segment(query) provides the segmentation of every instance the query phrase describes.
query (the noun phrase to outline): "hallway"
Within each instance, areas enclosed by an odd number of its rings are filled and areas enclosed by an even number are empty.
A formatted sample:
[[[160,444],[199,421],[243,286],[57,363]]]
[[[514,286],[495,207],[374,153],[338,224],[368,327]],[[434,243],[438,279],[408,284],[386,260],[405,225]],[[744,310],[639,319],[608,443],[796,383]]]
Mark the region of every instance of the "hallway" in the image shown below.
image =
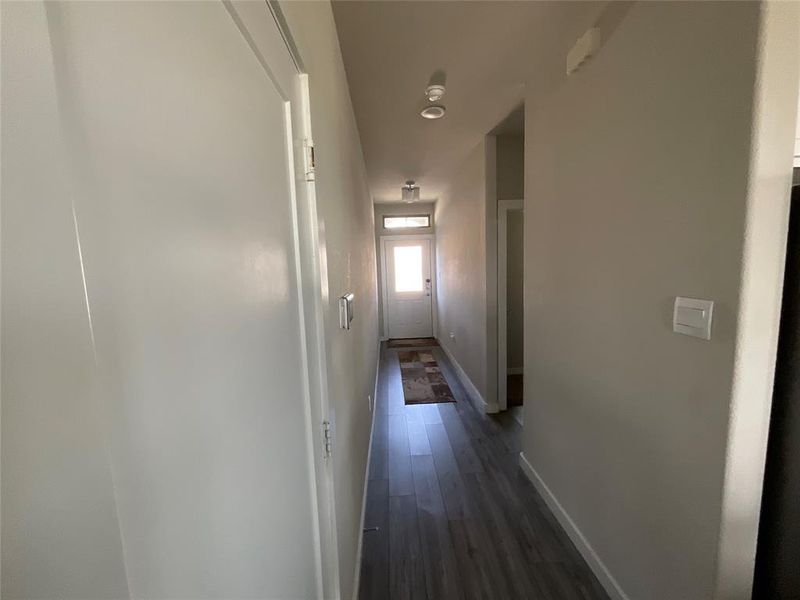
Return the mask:
[[[370,464],[360,584],[360,600],[443,598],[540,598],[548,600],[606,599],[607,595],[518,465],[520,427],[510,415],[483,416],[473,409],[444,352],[438,346],[431,349],[454,394],[457,402],[405,406],[397,352],[383,343]]]
[[[800,260],[787,227],[800,210],[789,198],[800,179],[800,2],[545,2],[353,0],[188,0],[180,2],[0,1],[0,506],[0,598],[4,600],[356,600],[799,600],[798,584],[782,581],[800,559],[800,519],[784,518],[800,479],[790,419],[786,364],[793,365],[792,285]]]

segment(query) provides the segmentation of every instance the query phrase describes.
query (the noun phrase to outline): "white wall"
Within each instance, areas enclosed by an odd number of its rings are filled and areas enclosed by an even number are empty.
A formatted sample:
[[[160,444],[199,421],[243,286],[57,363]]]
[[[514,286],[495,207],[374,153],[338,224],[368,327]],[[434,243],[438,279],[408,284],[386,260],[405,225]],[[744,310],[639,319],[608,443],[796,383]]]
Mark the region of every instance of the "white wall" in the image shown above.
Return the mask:
[[[489,135],[448,175],[448,186],[436,205],[437,229],[437,273],[439,340],[456,360],[481,396],[478,408],[497,411],[497,346],[498,340],[497,295],[497,200],[502,199],[522,199],[524,195],[524,137],[509,135],[495,136]],[[450,332],[455,333],[455,340],[449,339]]]
[[[524,199],[524,137],[515,135],[488,135],[448,177],[449,185],[437,204],[437,218],[458,221],[459,227],[447,222],[437,235],[446,234],[447,240],[437,240],[438,288],[439,316],[446,315],[451,328],[439,321],[440,340],[451,352],[480,394],[482,402],[479,406],[492,412],[497,410],[498,375],[497,370],[498,341],[497,290],[497,201],[501,199]],[[460,327],[479,353],[464,358],[468,363],[463,365],[459,353],[469,354],[469,350],[457,351],[459,334],[454,341],[449,339],[449,333]],[[453,261],[460,262],[465,251],[475,260],[454,269],[448,264]],[[481,227],[481,237],[476,239],[475,227]],[[518,346],[522,343],[518,335],[513,339]],[[452,289],[459,290],[455,295],[447,297]],[[474,276],[479,268],[483,272],[481,277]],[[462,210],[473,214],[465,215],[459,214]],[[445,288],[445,296],[440,295]]]
[[[96,390],[96,375],[72,207],[73,186],[66,167],[67,156],[61,140],[56,87],[45,10],[39,3],[2,3],[2,537],[2,597],[7,598],[129,598],[110,469],[105,427]]]
[[[374,393],[378,345],[376,266],[373,206],[367,184],[365,167],[330,3],[326,2],[281,2],[281,6],[293,34],[310,80],[312,126],[317,157],[316,184],[320,232],[325,248],[327,298],[325,316],[328,364],[328,386],[335,440],[333,453],[337,531],[339,550],[341,598],[352,598],[358,541],[361,531],[361,514],[371,423],[368,396]],[[350,331],[339,330],[337,298],[348,292],[355,293],[355,317]]]
[[[486,184],[487,142],[483,140],[451,175],[449,187],[436,203],[436,219],[437,227],[436,248],[439,340],[457,361],[484,399],[487,399],[487,361],[486,262],[486,209],[487,189]],[[454,333],[455,338],[450,340],[449,333]]]
[[[223,3],[3,3],[3,123],[2,502],[3,598],[311,598],[317,586],[310,461],[305,405],[293,221],[285,160],[284,103]],[[324,238],[328,386],[337,441],[334,464],[342,597],[351,597],[370,421],[367,395],[372,392],[377,358],[377,321],[372,210],[329,4],[316,2],[287,10],[311,78],[312,119],[317,143],[317,191]],[[356,293],[358,316],[350,333],[337,330],[336,297],[347,290]]]
[[[19,178],[43,179],[64,169],[69,183],[46,200],[68,214],[72,203],[76,222],[66,231],[81,239],[69,249],[73,268],[55,270],[50,276],[80,289],[84,275],[90,322],[84,320],[80,350],[89,338],[94,351],[89,371],[94,405],[86,423],[100,423],[107,448],[95,448],[84,460],[109,466],[114,479],[97,491],[84,487],[81,465],[62,465],[60,448],[45,444],[34,453],[36,460],[71,483],[64,495],[90,494],[89,503],[114,494],[117,524],[99,517],[90,525],[110,536],[121,536],[123,564],[110,565],[101,578],[123,570],[132,597],[310,597],[316,590],[311,482],[308,463],[298,295],[284,125],[284,102],[222,3],[35,4],[28,8],[49,26],[16,43],[12,66],[33,77],[52,78],[61,123],[52,139],[39,140],[38,152],[63,144],[65,153],[38,165],[21,156]],[[68,368],[74,350],[68,345],[39,372],[4,372],[3,376],[27,375],[14,394],[3,395],[3,408],[45,406],[36,422],[3,419],[3,428],[32,439],[65,420],[83,417],[79,401],[37,384]],[[3,570],[4,597],[31,598],[52,588],[52,597],[65,597],[61,560],[69,564],[73,550],[62,546],[55,527],[26,553],[2,540],[13,567]],[[70,514],[40,513],[34,503],[3,514],[3,525],[52,519],[63,528]],[[52,314],[26,310],[26,339],[48,336]],[[14,107],[21,124],[37,123],[39,113],[4,88],[3,108]],[[76,565],[68,577],[81,579],[86,589],[78,598],[104,596],[85,565]],[[51,481],[42,471],[28,474],[34,497],[55,498]],[[2,194],[4,205],[41,201],[29,187]],[[41,44],[52,52],[50,60],[31,65],[25,49]],[[12,246],[11,272],[38,264]],[[26,205],[28,235],[39,235],[41,213]],[[13,470],[31,458],[12,449],[3,456]],[[31,281],[21,278],[3,292],[32,294]],[[15,505],[17,490],[3,486],[4,506]],[[13,342],[3,346],[4,355],[16,357],[19,351]],[[52,554],[52,565],[36,560],[37,553]],[[14,157],[20,150],[13,140],[6,147]],[[282,461],[263,460],[280,452]],[[280,541],[292,536],[290,548]]]
[[[509,368],[521,368],[523,355],[523,325],[524,309],[522,301],[523,285],[523,212],[510,212],[508,216],[507,243],[507,309],[509,310],[507,318],[507,364]],[[496,200],[524,200],[525,169],[524,164],[524,135],[505,134],[496,136]],[[489,360],[494,360],[490,355]]]
[[[797,119],[796,132],[795,136],[794,159],[793,165],[796,168],[800,167],[800,119]],[[798,106],[798,111],[800,114],[800,106]]]
[[[759,5],[704,3],[634,3],[614,32],[604,29],[602,50],[575,74],[547,92],[531,81],[526,102],[526,149],[525,360],[526,396],[523,450],[526,458],[629,598],[662,599],[749,598],[747,560],[727,559],[728,550],[739,544],[739,558],[751,551],[761,483],[752,463],[763,462],[763,419],[771,382],[770,354],[774,352],[778,287],[790,175],[794,100],[773,106],[770,149],[785,145],[785,159],[771,162],[759,179],[750,179]],[[715,300],[713,336],[709,342],[671,332],[672,301],[678,295]],[[795,95],[798,65],[796,8],[788,7],[788,42],[777,53],[783,67],[783,97]],[[726,455],[743,439],[750,454],[746,478],[726,477]],[[731,402],[742,372],[737,364],[749,365],[750,394],[741,400],[751,418],[728,431],[741,409]],[[759,330],[743,338],[742,322],[756,313]],[[732,525],[730,542],[720,537],[727,522]],[[723,496],[745,500],[723,507]],[[753,198],[754,184],[761,182],[762,197]],[[724,575],[715,589],[718,567]]]
[[[383,305],[381,289],[383,277],[380,254],[380,237],[388,235],[408,235],[435,234],[435,203],[427,202],[420,202],[411,204],[403,203],[377,203],[374,207],[376,254],[377,259],[379,311],[378,310],[379,330],[382,337],[386,335],[383,329]],[[430,226],[426,228],[402,229],[394,229],[390,230],[383,228],[383,217],[398,215],[417,215],[420,214],[430,214]]]
[[[498,135],[496,139],[497,148],[496,152],[497,162],[496,180],[497,184],[497,200],[515,200],[524,199],[524,135]]]

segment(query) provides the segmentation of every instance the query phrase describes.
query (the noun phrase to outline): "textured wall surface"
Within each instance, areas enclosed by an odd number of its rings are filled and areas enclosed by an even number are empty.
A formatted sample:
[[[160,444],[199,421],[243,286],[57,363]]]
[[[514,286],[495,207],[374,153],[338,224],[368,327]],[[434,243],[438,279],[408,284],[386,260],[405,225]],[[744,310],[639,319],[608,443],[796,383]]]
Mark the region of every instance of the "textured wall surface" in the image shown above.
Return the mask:
[[[734,375],[747,202],[759,14],[758,4],[636,3],[613,31],[603,31],[603,47],[586,65],[547,94],[531,83],[526,111],[526,332],[525,343],[526,389],[524,454],[630,598],[705,599],[714,595]],[[710,342],[672,333],[672,306],[675,295],[715,300],[713,334]]]
[[[372,416],[367,399],[374,391],[378,344],[376,264],[373,207],[366,180],[365,166],[342,61],[335,24],[329,2],[282,2],[281,6],[297,43],[310,83],[312,126],[318,159],[316,184],[321,233],[326,246],[328,302],[325,318],[328,347],[328,384],[336,444],[334,456],[334,476],[341,593],[342,598],[352,598],[357,547],[361,526],[360,520]],[[355,318],[350,331],[340,330],[338,322],[338,297],[349,292],[355,293]]]
[[[439,340],[452,354],[481,394],[486,398],[486,369],[487,359],[486,336],[486,248],[485,230],[486,190],[486,148],[484,141],[473,149],[468,158],[452,175],[447,192],[438,200],[436,209],[437,227],[437,267],[439,326]],[[455,339],[449,339],[450,332],[455,333]]]

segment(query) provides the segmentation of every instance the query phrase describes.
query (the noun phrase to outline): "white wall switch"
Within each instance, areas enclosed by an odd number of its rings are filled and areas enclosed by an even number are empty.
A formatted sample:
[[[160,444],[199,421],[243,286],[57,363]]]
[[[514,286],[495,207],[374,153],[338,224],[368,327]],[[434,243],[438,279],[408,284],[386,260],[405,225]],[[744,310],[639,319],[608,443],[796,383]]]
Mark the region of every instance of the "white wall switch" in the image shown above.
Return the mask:
[[[675,297],[673,316],[673,330],[674,332],[697,337],[707,340],[711,340],[711,328],[713,312],[713,301],[681,297]]]

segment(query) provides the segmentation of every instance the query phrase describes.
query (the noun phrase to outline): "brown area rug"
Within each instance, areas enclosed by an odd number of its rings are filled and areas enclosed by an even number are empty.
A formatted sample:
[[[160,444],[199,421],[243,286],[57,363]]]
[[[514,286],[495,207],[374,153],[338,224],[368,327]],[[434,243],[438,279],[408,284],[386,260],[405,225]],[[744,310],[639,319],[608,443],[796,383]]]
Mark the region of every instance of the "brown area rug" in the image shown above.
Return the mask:
[[[455,402],[453,395],[436,361],[430,352],[422,351],[399,351],[398,356],[400,365],[405,404],[419,404],[432,403]]]
[[[435,338],[408,338],[406,339],[392,339],[387,342],[387,347],[391,348],[427,347],[436,346],[440,345]]]

